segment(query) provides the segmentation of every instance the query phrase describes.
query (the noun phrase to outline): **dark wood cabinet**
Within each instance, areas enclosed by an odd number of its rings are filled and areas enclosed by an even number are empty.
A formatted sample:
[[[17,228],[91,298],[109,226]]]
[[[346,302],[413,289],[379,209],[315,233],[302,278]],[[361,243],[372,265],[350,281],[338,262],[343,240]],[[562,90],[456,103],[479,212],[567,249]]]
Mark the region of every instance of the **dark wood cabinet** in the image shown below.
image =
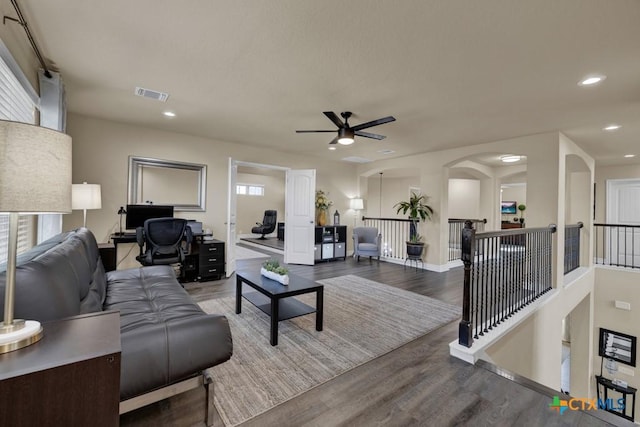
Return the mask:
[[[195,268],[197,275],[195,279],[199,281],[216,280],[222,279],[225,275],[225,245],[223,241],[212,239],[214,240],[210,240],[199,239],[192,244],[191,254],[189,258],[189,263],[196,263]]]
[[[109,311],[78,316],[43,324],[44,336],[39,342],[19,350],[0,355],[0,425],[16,427],[39,426],[83,426],[117,426],[119,421],[120,353],[120,321],[118,311]]]
[[[346,250],[347,226],[334,225],[336,226],[315,226],[315,243],[314,256],[315,262],[326,261],[340,259],[346,260]]]

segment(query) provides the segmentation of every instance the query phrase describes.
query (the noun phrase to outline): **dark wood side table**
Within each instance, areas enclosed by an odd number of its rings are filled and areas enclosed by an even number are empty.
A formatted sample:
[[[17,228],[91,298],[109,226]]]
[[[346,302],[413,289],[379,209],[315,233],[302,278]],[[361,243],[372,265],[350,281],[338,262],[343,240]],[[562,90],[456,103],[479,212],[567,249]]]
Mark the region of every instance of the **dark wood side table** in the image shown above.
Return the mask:
[[[28,347],[0,355],[0,425],[16,427],[79,426],[117,426],[119,421],[120,353],[120,322],[118,311],[110,311],[77,316],[43,324],[44,336],[40,341]]]

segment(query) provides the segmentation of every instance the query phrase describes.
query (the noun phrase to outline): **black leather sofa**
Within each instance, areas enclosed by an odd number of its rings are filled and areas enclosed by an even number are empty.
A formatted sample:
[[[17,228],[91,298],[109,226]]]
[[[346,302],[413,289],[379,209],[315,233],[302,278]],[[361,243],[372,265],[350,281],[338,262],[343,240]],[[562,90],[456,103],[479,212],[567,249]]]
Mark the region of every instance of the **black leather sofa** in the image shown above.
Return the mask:
[[[226,317],[214,314],[206,314],[194,302],[178,282],[170,266],[154,266],[105,272],[95,238],[88,229],[83,228],[55,236],[19,256],[16,271],[15,317],[43,322],[102,310],[119,310],[121,325],[121,348],[120,414],[167,397],[184,388],[205,385],[209,410],[214,398],[208,391],[208,385],[211,380],[204,371],[208,368],[229,360],[232,354],[232,338]],[[0,267],[0,310],[4,308],[5,268]],[[208,425],[212,419],[212,411],[208,411]]]

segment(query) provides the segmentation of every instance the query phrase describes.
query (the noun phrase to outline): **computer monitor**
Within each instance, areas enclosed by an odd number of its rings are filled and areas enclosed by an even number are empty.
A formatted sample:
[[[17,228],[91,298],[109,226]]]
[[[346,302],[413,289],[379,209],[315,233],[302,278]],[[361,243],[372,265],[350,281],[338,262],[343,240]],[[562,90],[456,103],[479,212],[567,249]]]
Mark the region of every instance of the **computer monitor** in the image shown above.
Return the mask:
[[[139,227],[143,227],[144,223],[147,219],[160,218],[173,217],[174,207],[166,205],[127,205],[126,224],[126,229],[133,230]]]

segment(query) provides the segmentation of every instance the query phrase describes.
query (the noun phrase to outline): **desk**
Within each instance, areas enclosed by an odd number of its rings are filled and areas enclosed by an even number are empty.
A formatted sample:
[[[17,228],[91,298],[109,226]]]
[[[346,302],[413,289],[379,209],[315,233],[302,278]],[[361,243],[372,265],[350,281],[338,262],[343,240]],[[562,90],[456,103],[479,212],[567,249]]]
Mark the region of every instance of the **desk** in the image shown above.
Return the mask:
[[[137,243],[136,233],[128,233],[124,234],[114,233],[110,235],[110,239],[113,244],[115,248],[116,269],[117,265],[121,260],[118,259],[118,245],[128,243]]]

